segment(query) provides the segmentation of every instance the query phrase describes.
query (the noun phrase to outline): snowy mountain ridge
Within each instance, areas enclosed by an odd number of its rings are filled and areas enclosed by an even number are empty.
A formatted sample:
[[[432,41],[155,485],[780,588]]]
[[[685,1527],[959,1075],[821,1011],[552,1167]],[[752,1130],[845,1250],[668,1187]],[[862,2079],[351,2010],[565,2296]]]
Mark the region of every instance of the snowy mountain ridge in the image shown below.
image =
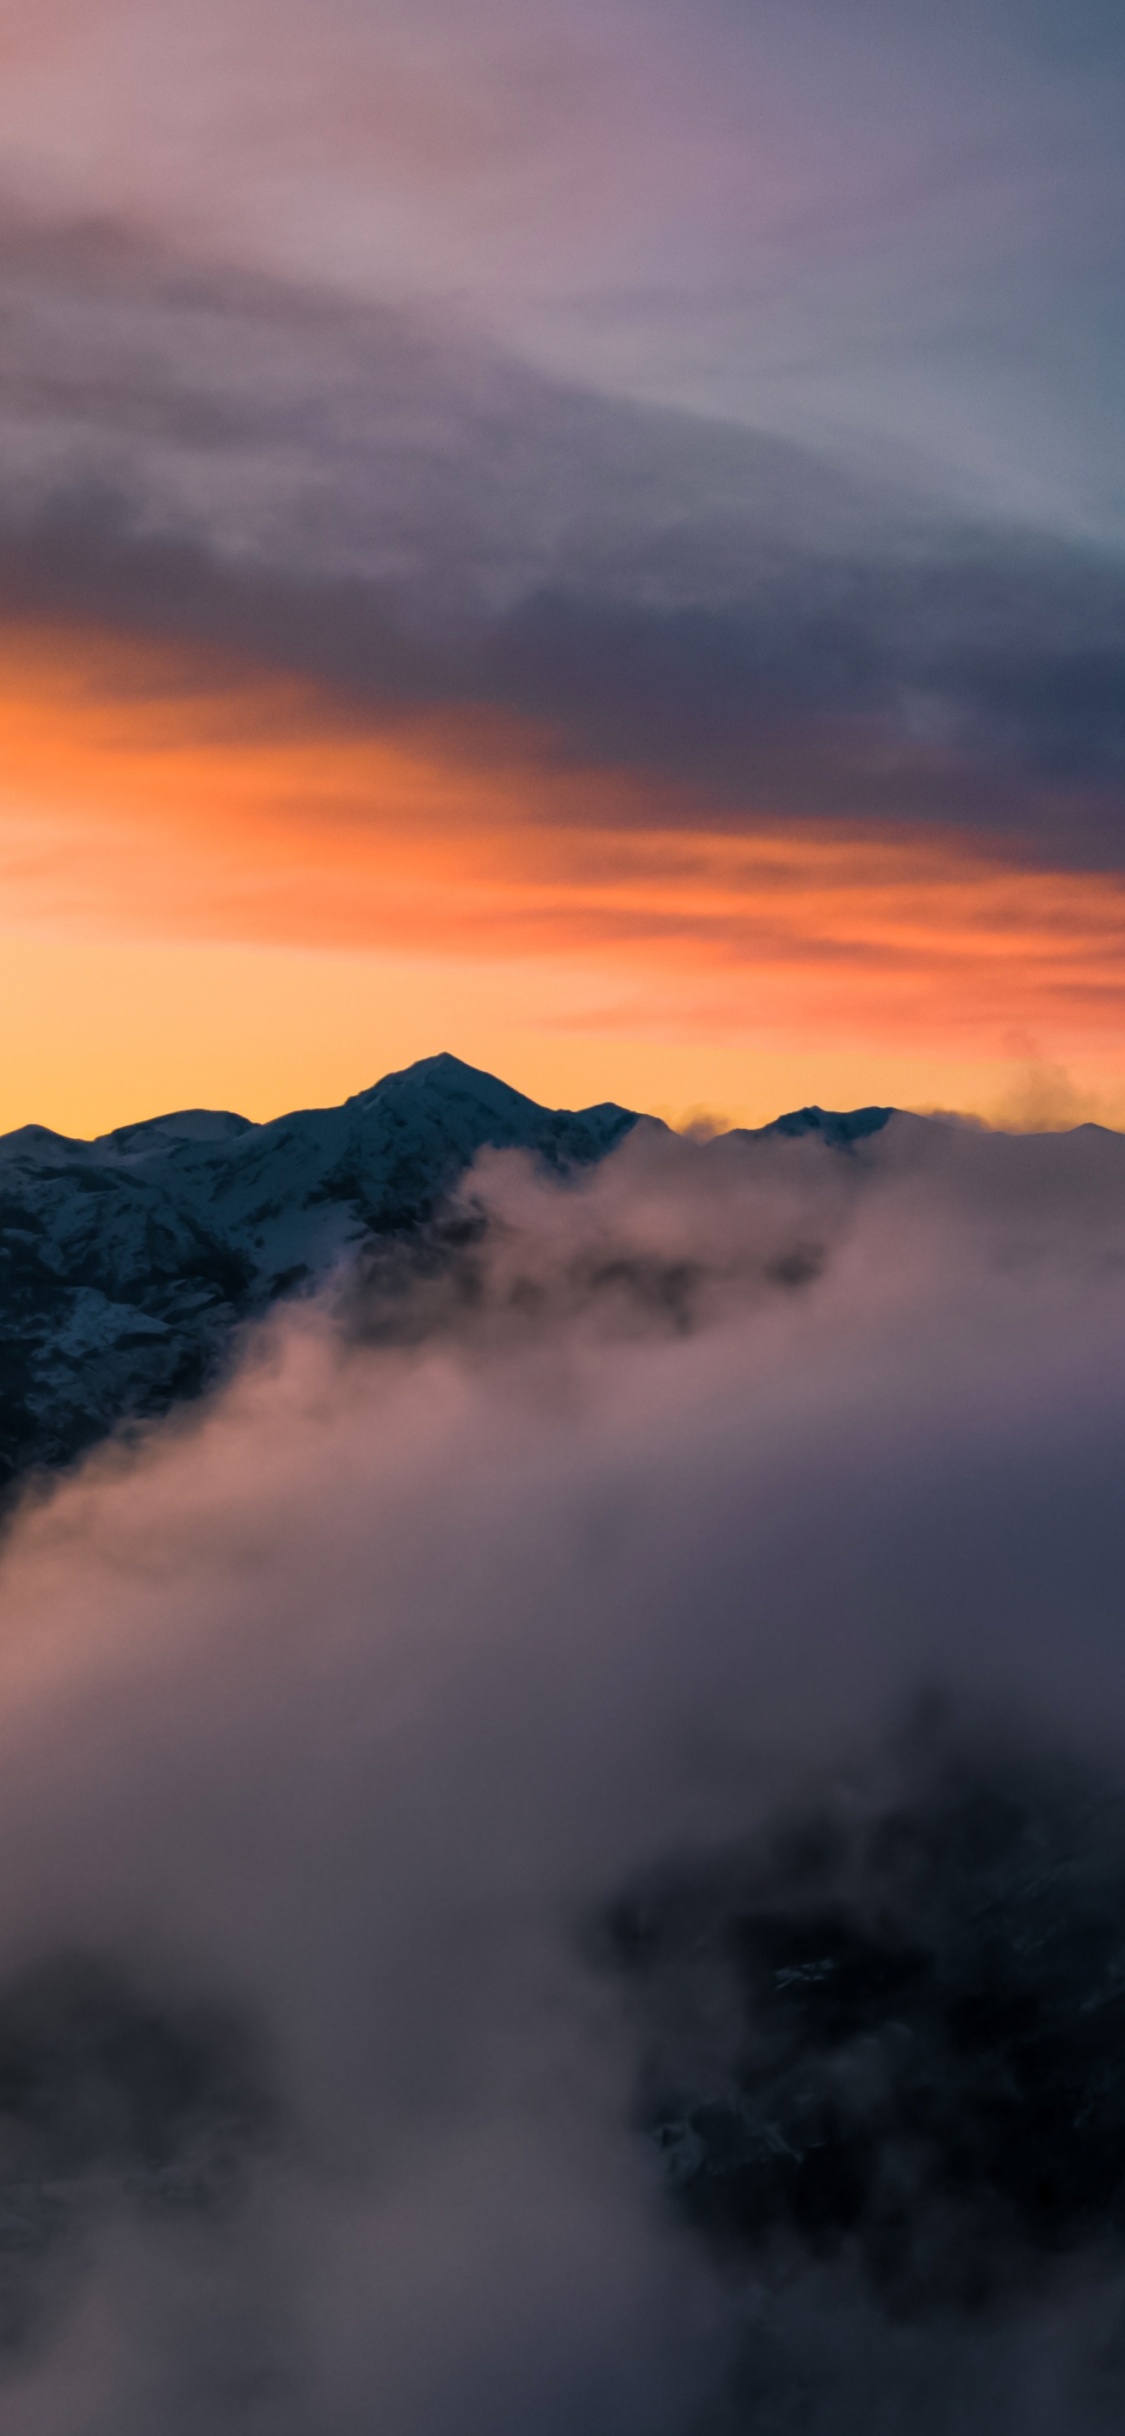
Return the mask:
[[[0,1138],[0,1489],[30,1467],[64,1463],[124,1419],[157,1413],[200,1388],[215,1371],[238,1323],[261,1314],[282,1295],[313,1285],[363,1242],[420,1226],[483,1146],[525,1148],[559,1171],[598,1160],[637,1122],[633,1113],[609,1104],[577,1113],[552,1111],[447,1054],[386,1078],[336,1108],[303,1111],[260,1125],[227,1111],[185,1111],[122,1127],[93,1141],[75,1140],[31,1124]]]
[[[441,1208],[461,1177],[485,1147],[523,1149],[561,1177],[599,1162],[639,1124],[664,1133],[659,1121],[609,1103],[574,1112],[553,1110],[444,1053],[387,1076],[337,1107],[299,1111],[260,1125],[230,1111],[186,1110],[127,1125],[87,1142],[31,1124],[0,1138],[0,1496],[29,1472],[64,1465],[123,1423],[159,1415],[219,1375],[241,1328],[288,1295],[314,1290],[341,1267],[387,1248],[387,1276],[404,1276],[417,1256],[445,1260]],[[1060,1157],[1046,1137],[992,1134],[879,1106],[839,1113],[807,1106],[754,1131],[737,1130],[691,1152],[706,1162],[777,1147],[785,1159],[803,1160],[802,1138],[845,1160],[855,1182],[922,1160],[934,1191],[940,1176],[987,1170],[987,1194],[1040,1224],[1063,1174],[1078,1182],[1103,1236],[1097,1258],[1125,1259],[1125,1136],[1084,1125],[1068,1135]],[[867,1146],[894,1121],[875,1157]]]
[[[260,1125],[230,1111],[186,1110],[127,1125],[87,1142],[29,1124],[0,1138],[0,1494],[27,1471],[66,1463],[122,1422],[157,1415],[216,1376],[237,1328],[288,1294],[311,1288],[371,1240],[416,1232],[484,1146],[525,1148],[560,1173],[600,1160],[639,1121],[635,1113],[609,1103],[577,1112],[551,1110],[447,1053],[387,1076],[338,1107],[300,1111]],[[889,1111],[870,1110],[839,1118],[811,1108],[778,1121],[777,1132],[818,1132],[839,1147],[884,1123]]]

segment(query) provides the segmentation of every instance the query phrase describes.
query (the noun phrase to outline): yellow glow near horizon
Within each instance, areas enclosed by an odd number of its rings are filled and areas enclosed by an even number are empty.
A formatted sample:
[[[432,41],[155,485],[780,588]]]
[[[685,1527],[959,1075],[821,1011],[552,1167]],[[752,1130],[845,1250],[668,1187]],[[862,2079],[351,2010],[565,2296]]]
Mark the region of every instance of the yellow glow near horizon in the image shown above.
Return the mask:
[[[0,1126],[34,1120],[83,1134],[178,1104],[236,1105],[255,1118],[341,1096],[444,1046],[556,1105],[610,1097],[675,1116],[702,1106],[738,1122],[760,1122],[796,1103],[942,1105],[1037,1122],[1125,1118],[1120,981],[1125,933],[1125,885],[1120,878],[1005,865],[950,832],[786,828],[748,811],[741,831],[708,827],[702,807],[622,771],[565,767],[542,732],[486,712],[379,723],[292,680],[86,632],[0,628],[0,714],[6,743],[0,797],[0,1009],[8,1051],[0,1084]]]
[[[0,934],[0,1023],[8,1051],[0,1066],[0,1133],[32,1121],[81,1137],[185,1105],[227,1107],[261,1122],[295,1107],[333,1104],[393,1070],[446,1047],[549,1105],[583,1106],[607,1098],[681,1122],[706,1116],[719,1123],[757,1124],[811,1100],[839,1108],[875,1102],[965,1110],[1002,1123],[1049,1127],[1093,1119],[1125,1126],[1125,1092],[1112,1065],[1088,1061],[1063,1072],[1022,1051],[1000,1059],[943,1060],[888,1047],[762,1047],[705,1036],[676,1041],[584,1022],[576,988],[529,1019],[525,994],[541,977],[514,962],[492,967],[223,945],[26,938]]]

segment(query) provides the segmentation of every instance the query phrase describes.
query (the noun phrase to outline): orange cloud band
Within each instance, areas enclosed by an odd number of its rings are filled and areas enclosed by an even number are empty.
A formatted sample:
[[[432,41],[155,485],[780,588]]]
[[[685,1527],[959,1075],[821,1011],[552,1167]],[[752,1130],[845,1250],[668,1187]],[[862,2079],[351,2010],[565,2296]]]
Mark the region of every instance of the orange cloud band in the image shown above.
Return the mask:
[[[1024,1030],[1050,1042],[1053,1055],[1118,1049],[1125,967],[1125,877],[1009,865],[949,830],[778,826],[749,809],[740,834],[708,830],[695,803],[618,771],[564,768],[536,729],[484,712],[372,723],[301,683],[75,630],[0,628],[0,877],[7,924],[148,938],[198,938],[490,959],[533,956],[581,963],[683,1026],[864,1039],[908,1036],[920,1046],[988,1053]]]

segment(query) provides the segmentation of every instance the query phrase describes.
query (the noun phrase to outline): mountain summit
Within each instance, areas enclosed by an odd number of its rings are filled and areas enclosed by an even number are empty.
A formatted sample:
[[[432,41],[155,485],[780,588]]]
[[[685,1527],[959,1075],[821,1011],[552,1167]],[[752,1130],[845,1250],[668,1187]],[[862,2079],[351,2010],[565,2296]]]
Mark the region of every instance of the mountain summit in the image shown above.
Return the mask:
[[[386,1275],[400,1281],[418,1252],[426,1264],[450,1254],[440,1215],[458,1181],[485,1147],[522,1149],[561,1178],[602,1160],[640,1121],[661,1133],[659,1122],[607,1102],[578,1112],[551,1110],[448,1053],[389,1075],[336,1108],[304,1110],[258,1125],[231,1111],[185,1110],[126,1125],[86,1142],[31,1124],[0,1138],[0,1496],[30,1470],[63,1466],[123,1423],[158,1416],[220,1376],[240,1330],[287,1296],[310,1290],[381,1243],[393,1249]],[[987,1168],[987,1192],[1008,1194],[1014,1210],[1052,1190],[1057,1159],[1046,1137],[988,1134],[875,1106],[841,1113],[807,1105],[768,1124],[692,1146],[689,1156],[729,1167],[731,1157],[803,1162],[825,1155],[839,1183],[921,1159],[931,1175]],[[1087,1170],[1090,1203],[1109,1212],[1116,1247],[1125,1138],[1087,1125],[1068,1136],[1067,1169]],[[894,1119],[889,1157],[869,1148]],[[807,1247],[796,1247],[797,1274],[808,1275]]]
[[[259,1125],[231,1111],[186,1110],[127,1125],[87,1142],[31,1124],[0,1138],[0,1494],[30,1468],[65,1464],[122,1422],[158,1415],[217,1376],[238,1327],[289,1294],[313,1288],[341,1263],[379,1238],[408,1237],[424,1227],[483,1147],[522,1148],[561,1175],[601,1160],[639,1122],[636,1113],[608,1103],[577,1112],[551,1110],[445,1052],[390,1075],[335,1108],[299,1111]],[[755,1140],[809,1135],[846,1154],[895,1112],[875,1107],[842,1115],[809,1106],[759,1130]]]
[[[301,1111],[259,1126],[231,1112],[188,1110],[119,1128],[90,1142],[31,1125],[0,1138],[0,1489],[29,1467],[65,1463],[124,1419],[157,1414],[213,1376],[239,1322],[260,1314],[281,1296],[314,1284],[371,1237],[409,1231],[423,1223],[484,1146],[524,1148],[560,1172],[601,1159],[637,1120],[632,1112],[607,1104],[576,1113],[548,1110],[487,1074],[443,1053],[387,1077],[335,1109]]]

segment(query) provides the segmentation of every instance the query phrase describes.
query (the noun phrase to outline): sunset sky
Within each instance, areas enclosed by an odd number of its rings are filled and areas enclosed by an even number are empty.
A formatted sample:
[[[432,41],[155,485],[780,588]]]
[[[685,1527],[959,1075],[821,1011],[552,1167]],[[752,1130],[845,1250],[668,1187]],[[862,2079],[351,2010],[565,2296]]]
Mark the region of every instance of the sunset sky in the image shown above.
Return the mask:
[[[540,1097],[758,1122],[805,1100],[958,1108],[1019,1125],[1125,1120],[1125,12],[1103,0],[543,0],[28,0],[0,0],[0,1019],[0,1128],[34,1120],[81,1134],[179,1105],[235,1106],[253,1117],[340,1098],[414,1058],[448,1048]]]

